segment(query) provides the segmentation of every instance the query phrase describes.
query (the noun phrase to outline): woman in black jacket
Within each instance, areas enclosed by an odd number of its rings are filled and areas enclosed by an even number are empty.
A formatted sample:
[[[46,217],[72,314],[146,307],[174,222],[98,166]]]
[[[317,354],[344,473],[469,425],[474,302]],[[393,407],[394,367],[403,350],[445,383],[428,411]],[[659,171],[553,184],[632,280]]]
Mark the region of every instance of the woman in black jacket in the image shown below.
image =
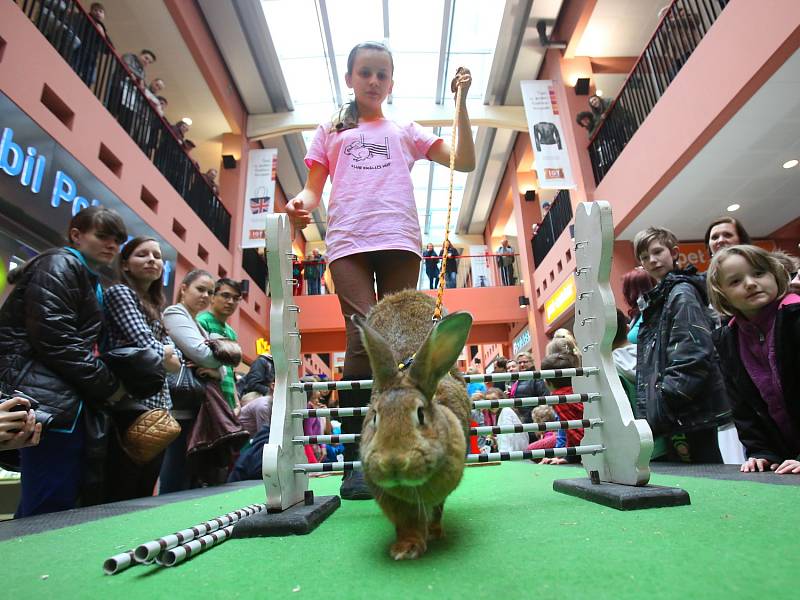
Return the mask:
[[[38,400],[37,419],[45,425],[39,446],[21,449],[22,495],[16,516],[20,517],[74,508],[80,495],[84,504],[101,499],[88,491],[100,489],[103,450],[98,444],[103,441],[102,406],[120,399],[124,390],[106,365],[95,356],[95,349],[102,325],[102,294],[96,269],[111,264],[127,236],[124,224],[116,212],[100,207],[91,207],[80,212],[70,221],[68,246],[44,252],[9,274],[9,280],[15,287],[0,310],[0,383],[6,391],[17,389]]]
[[[440,267],[439,269],[440,260],[432,243],[428,243],[426,249],[423,253],[423,262],[424,260],[425,271],[429,281],[429,289],[433,290],[438,287],[438,280],[440,273]]]

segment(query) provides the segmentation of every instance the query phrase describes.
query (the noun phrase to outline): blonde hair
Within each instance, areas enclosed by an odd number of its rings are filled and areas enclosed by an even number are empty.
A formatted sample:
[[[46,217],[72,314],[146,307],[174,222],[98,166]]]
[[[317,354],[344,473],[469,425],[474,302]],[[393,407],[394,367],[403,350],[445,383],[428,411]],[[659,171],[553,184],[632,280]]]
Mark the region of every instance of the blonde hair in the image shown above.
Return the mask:
[[[547,405],[540,406],[536,406],[532,412],[532,416],[533,422],[538,424],[552,421],[556,420],[556,416],[554,411],[552,407]]]
[[[722,262],[733,255],[740,256],[753,268],[768,272],[774,276],[777,284],[777,297],[781,298],[787,293],[789,278],[788,273],[782,262],[771,253],[759,247],[750,245],[739,245],[723,248],[714,255],[707,273],[707,284],[709,300],[717,312],[729,316],[740,314],[731,304],[722,290]]]

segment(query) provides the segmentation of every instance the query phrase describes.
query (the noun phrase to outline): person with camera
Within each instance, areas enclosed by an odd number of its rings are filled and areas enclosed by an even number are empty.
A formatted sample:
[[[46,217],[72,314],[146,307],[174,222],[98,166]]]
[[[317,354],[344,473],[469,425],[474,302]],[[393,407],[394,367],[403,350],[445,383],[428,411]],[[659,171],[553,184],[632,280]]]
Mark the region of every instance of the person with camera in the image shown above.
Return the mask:
[[[0,393],[0,451],[9,450],[14,450],[26,447],[39,445],[43,423],[37,423],[34,409],[30,400],[18,395],[8,396]]]
[[[7,395],[19,390],[39,402],[34,415],[42,430],[40,443],[19,450],[19,464],[22,473],[20,502],[16,516],[21,517],[76,508],[79,501],[84,505],[98,502],[104,476],[105,434],[102,417],[106,408],[123,397],[124,388],[115,374],[95,353],[102,326],[102,294],[97,271],[111,264],[128,234],[119,213],[102,207],[89,207],[77,213],[69,224],[67,246],[43,252],[9,274],[8,281],[15,286],[0,310],[0,386]]]

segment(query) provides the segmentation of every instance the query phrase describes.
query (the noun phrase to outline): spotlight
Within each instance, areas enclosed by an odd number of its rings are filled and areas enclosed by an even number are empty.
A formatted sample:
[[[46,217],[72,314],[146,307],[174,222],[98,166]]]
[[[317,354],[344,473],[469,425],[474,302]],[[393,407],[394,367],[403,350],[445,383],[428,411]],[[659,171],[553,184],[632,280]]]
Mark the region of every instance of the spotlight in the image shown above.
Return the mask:
[[[793,159],[786,162],[782,165],[784,169],[788,169],[792,168],[796,166],[800,163],[797,159]]]
[[[733,212],[739,209],[740,208],[740,204],[732,204],[727,207],[727,211],[729,212]]]

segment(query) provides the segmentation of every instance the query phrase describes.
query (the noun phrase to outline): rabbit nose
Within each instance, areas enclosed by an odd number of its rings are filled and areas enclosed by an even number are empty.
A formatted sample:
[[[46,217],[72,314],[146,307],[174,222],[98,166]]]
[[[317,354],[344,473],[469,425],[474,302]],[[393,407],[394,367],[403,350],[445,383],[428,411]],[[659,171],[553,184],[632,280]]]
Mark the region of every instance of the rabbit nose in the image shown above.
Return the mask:
[[[410,462],[410,458],[394,455],[382,457],[380,463],[380,467],[383,472],[388,475],[395,475],[403,472],[408,469]]]

